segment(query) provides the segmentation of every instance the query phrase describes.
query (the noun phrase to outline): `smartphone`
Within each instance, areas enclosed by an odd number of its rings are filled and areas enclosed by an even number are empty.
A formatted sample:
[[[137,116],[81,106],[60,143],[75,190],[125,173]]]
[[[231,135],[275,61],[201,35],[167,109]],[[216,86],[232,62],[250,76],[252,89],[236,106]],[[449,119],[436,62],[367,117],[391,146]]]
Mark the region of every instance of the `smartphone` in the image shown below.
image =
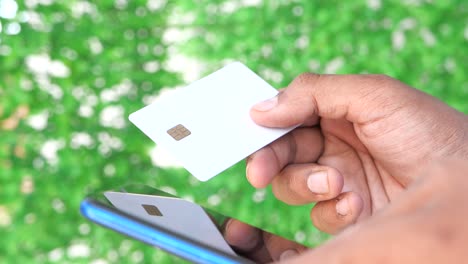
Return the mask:
[[[106,191],[102,193],[91,195],[81,202],[80,210],[82,215],[88,219],[100,225],[163,250],[179,257],[195,263],[253,263],[252,261],[236,254],[236,253],[224,239],[221,228],[229,218],[189,201],[177,197],[157,189],[142,185],[127,185],[115,191]]]

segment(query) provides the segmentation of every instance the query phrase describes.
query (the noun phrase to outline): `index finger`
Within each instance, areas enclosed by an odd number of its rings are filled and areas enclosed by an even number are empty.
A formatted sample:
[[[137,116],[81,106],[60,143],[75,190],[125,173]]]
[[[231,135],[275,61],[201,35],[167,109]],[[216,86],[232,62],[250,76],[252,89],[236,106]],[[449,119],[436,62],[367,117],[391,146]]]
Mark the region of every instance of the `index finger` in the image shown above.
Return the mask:
[[[255,188],[262,188],[270,184],[274,177],[278,175],[283,168],[289,164],[294,163],[311,163],[316,161],[323,152],[323,137],[318,127],[304,127],[295,129],[289,133],[251,155],[247,160],[246,174],[249,181]]]

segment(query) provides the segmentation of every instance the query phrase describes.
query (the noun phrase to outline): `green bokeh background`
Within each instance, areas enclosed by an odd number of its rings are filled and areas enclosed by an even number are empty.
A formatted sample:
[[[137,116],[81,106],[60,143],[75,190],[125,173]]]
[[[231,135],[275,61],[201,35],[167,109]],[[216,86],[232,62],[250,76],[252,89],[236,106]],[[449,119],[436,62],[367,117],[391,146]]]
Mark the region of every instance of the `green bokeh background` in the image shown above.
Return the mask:
[[[299,73],[310,71],[322,73],[384,73],[434,95],[463,112],[468,113],[468,49],[468,6],[466,1],[424,1],[420,0],[392,1],[369,0],[365,1],[159,1],[34,1],[17,1],[19,8],[16,16],[11,19],[1,18],[0,47],[0,263],[44,263],[49,262],[88,263],[141,262],[174,263],[180,260],[143,244],[125,238],[88,222],[78,212],[79,202],[89,191],[113,188],[128,182],[139,182],[161,187],[210,206],[223,212],[311,246],[321,243],[328,237],[311,227],[308,213],[312,205],[290,208],[276,201],[269,190],[254,190],[245,180],[245,163],[238,164],[212,181],[202,185],[181,169],[160,167],[153,164],[149,152],[155,145],[128,121],[126,116],[151,101],[161,89],[181,86],[234,60],[243,62],[277,88],[284,87]],[[77,144],[78,138],[85,139],[86,145]],[[19,24],[20,32],[14,32]]]

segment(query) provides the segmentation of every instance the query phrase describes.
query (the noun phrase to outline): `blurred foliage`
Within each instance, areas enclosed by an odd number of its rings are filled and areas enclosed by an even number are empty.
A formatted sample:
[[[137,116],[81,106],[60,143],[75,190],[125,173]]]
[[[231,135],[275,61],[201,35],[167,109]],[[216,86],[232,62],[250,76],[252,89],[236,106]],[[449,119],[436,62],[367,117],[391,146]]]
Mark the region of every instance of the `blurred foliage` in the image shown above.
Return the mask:
[[[153,164],[148,152],[154,147],[148,138],[128,122],[126,116],[149,102],[163,88],[181,86],[192,79],[185,75],[189,71],[204,75],[232,60],[242,61],[276,87],[284,87],[299,73],[307,71],[333,73],[385,73],[438,97],[461,111],[468,112],[467,50],[468,30],[468,6],[466,1],[409,1],[215,1],[107,0],[94,2],[78,1],[27,0],[18,2],[18,13],[13,19],[0,17],[0,263],[40,263],[53,261],[76,263],[137,262],[179,262],[176,258],[87,222],[78,212],[79,202],[89,191],[114,188],[127,182],[139,182],[175,190],[179,195],[210,204],[220,211],[310,245],[316,245],[328,237],[311,227],[308,212],[311,206],[290,208],[276,201],[269,190],[255,190],[246,183],[243,162],[203,185],[192,179],[184,170],[158,167]]]

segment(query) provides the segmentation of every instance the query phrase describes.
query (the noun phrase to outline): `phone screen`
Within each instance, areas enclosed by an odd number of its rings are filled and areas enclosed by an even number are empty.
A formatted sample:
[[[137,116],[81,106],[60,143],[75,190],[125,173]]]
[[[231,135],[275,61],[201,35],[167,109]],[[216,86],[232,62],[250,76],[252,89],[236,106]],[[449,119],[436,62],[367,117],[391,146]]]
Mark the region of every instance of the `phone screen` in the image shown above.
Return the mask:
[[[133,186],[135,187],[124,187],[125,191],[104,191],[105,198],[117,209],[150,223],[155,224],[173,232],[186,236],[193,240],[212,247],[229,254],[236,254],[223,237],[222,228],[228,218],[220,214],[205,208],[192,202],[174,196],[157,189]]]
[[[108,191],[90,196],[91,201],[96,202],[108,208],[112,208],[111,214],[90,216],[83,207],[93,207],[93,203],[86,200],[82,203],[82,213],[91,220],[99,224],[147,243],[189,260],[202,263],[208,263],[213,259],[212,263],[240,263],[249,262],[241,252],[237,252],[224,240],[223,229],[230,218],[194,203],[177,197],[165,192],[145,185],[131,184],[112,191]],[[171,242],[155,242],[155,238],[150,238],[151,231],[163,231],[168,233],[169,237],[176,238]],[[150,232],[131,231],[134,226],[135,222],[149,224]],[[181,251],[180,245],[188,242],[189,247],[195,245],[195,250]],[[92,210],[102,211],[107,209],[98,206]],[[126,215],[131,216],[128,223]],[[224,262],[225,258],[230,261]],[[200,258],[201,254],[204,258]]]

